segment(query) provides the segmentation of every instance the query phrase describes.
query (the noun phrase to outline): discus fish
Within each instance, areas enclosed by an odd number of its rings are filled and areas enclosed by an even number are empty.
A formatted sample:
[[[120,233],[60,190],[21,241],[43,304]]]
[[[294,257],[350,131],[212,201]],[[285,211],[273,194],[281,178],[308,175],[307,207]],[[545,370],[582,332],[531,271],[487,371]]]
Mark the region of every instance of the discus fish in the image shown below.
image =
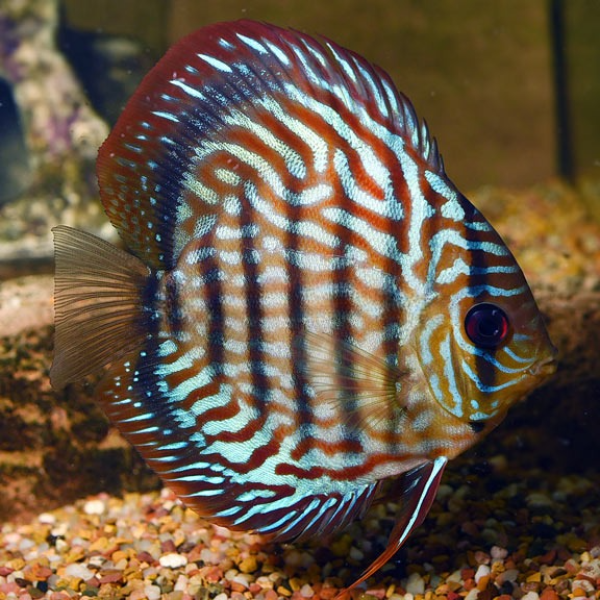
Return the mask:
[[[56,263],[56,334],[51,380],[56,389],[107,366],[96,393],[106,414],[173,491],[203,518],[234,530],[250,530],[281,541],[326,536],[364,515],[388,479],[400,509],[386,549],[351,587],[365,580],[389,560],[428,513],[447,462],[471,446],[500,422],[509,408],[555,370],[555,352],[521,269],[495,230],[448,178],[435,140],[384,71],[335,43],[267,24],[241,21],[207,26],[178,42],[145,78],[98,154],[97,170],[103,207],[127,248],[127,253],[89,234],[63,226],[54,228]]]

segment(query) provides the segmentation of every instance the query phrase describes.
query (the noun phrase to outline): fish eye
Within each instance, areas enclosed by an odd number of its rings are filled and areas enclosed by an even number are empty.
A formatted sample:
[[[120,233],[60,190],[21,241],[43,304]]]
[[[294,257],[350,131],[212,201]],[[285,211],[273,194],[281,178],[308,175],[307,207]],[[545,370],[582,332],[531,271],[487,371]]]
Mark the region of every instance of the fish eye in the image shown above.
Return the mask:
[[[489,349],[494,349],[501,345],[506,338],[509,332],[509,320],[505,312],[497,306],[491,303],[481,303],[471,307],[465,318],[465,329],[467,334],[470,339],[477,347]]]

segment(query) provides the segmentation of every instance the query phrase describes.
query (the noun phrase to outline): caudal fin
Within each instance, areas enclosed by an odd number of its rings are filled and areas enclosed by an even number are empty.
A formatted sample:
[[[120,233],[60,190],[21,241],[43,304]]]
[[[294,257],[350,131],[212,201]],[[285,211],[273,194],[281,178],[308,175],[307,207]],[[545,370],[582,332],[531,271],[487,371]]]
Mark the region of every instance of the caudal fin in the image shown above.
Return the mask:
[[[151,271],[137,258],[88,233],[65,226],[53,227],[55,256],[55,321],[54,358],[50,373],[51,384],[56,390],[98,370],[109,362],[118,358],[143,343],[146,333],[143,327],[143,314],[142,293]]]

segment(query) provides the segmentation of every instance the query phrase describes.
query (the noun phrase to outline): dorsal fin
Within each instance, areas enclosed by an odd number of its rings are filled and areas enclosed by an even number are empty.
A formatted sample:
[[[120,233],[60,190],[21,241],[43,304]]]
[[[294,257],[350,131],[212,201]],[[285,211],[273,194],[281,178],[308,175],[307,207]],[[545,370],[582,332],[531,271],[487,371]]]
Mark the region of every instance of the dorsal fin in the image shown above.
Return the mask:
[[[420,124],[409,100],[398,92],[387,74],[358,55],[326,40],[322,44],[302,33],[251,21],[237,21],[204,27],[177,43],[145,78],[127,106],[99,153],[98,173],[101,195],[106,212],[132,253],[156,269],[172,268],[188,238],[198,232],[182,233],[182,223],[193,214],[196,230],[208,227],[221,204],[218,176],[209,188],[194,176],[217,151],[224,151],[226,143],[239,143],[232,135],[231,120],[241,115],[269,135],[273,120],[279,114],[285,114],[289,102],[296,102],[328,119],[343,110],[354,122],[373,122],[372,135],[401,145],[425,162],[431,170],[443,173],[442,160],[425,124]],[[335,150],[335,138],[351,135],[352,122],[331,124],[334,134],[327,142]]]

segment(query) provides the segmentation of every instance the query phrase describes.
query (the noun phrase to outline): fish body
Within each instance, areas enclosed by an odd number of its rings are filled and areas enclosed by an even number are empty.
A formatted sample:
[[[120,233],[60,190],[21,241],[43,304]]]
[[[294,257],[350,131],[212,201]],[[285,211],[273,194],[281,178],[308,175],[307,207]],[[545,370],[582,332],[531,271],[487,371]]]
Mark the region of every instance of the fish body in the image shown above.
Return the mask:
[[[194,510],[216,524],[286,540],[329,534],[364,514],[390,477],[400,510],[388,547],[355,584],[365,579],[389,559],[426,515],[447,462],[497,426],[509,407],[553,372],[555,352],[521,270],[496,231],[448,179],[435,141],[386,73],[336,44],[270,25],[243,21],[207,26],[177,43],[146,77],[98,154],[98,176],[104,209],[126,245],[126,253],[89,234],[62,226],[55,228],[56,268],[56,351],[50,378],[57,388],[107,365],[96,393],[106,413],[164,481]]]

